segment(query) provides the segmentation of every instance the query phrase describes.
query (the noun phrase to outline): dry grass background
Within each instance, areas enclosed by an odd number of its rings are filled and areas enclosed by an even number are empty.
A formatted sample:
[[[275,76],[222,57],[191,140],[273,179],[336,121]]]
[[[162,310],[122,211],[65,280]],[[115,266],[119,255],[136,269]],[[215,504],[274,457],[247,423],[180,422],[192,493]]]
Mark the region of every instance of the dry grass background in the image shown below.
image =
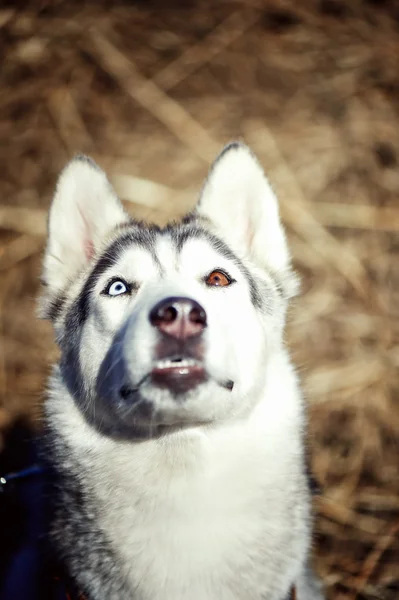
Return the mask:
[[[134,215],[162,222],[191,208],[209,164],[226,140],[243,137],[259,155],[278,193],[297,268],[303,277],[303,294],[292,309],[287,340],[300,370],[310,408],[310,442],[313,470],[324,491],[317,503],[316,563],[332,600],[394,600],[399,598],[399,349],[398,326],[399,284],[399,5],[395,1],[335,0],[216,1],[42,2],[3,3],[0,12],[0,273],[0,431],[22,413],[37,423],[45,378],[56,352],[48,325],[35,319],[34,311],[47,211],[57,173],[76,151],[89,153],[105,168]]]

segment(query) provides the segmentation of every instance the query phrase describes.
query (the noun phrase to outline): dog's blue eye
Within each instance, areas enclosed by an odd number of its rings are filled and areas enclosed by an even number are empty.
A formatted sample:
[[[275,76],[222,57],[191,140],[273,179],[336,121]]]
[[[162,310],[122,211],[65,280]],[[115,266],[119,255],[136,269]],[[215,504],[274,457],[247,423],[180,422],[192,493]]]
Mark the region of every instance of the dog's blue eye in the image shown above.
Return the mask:
[[[110,282],[105,291],[106,294],[110,296],[116,296],[128,293],[129,289],[127,284],[122,280],[115,280],[112,282]]]

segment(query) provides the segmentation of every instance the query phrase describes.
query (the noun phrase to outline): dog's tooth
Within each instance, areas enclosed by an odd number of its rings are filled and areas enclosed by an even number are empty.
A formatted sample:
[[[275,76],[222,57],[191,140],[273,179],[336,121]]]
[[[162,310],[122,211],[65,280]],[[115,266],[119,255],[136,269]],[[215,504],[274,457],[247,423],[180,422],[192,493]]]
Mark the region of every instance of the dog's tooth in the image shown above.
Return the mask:
[[[196,362],[195,360],[191,359],[185,359],[179,363],[179,366],[184,367],[188,367],[195,366]]]
[[[195,366],[199,363],[194,359],[186,358],[188,359],[181,360],[177,362],[170,359],[162,359],[157,361],[156,364],[157,368],[162,369],[173,367],[184,368]]]

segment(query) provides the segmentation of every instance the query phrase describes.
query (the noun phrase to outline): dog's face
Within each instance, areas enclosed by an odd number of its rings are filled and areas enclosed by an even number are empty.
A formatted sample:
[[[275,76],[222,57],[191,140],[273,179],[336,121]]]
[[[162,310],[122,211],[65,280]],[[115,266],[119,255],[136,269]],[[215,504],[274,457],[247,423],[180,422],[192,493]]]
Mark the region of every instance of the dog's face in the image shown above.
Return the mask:
[[[88,159],[78,158],[70,163],[60,177],[50,214],[48,244],[44,264],[44,313],[53,320],[62,353],[61,366],[62,379],[89,422],[107,435],[127,437],[153,436],[175,429],[237,418],[249,411],[260,398],[265,382],[267,361],[280,346],[287,300],[295,290],[284,233],[279,220],[277,201],[257,161],[244,145],[234,144],[225,149],[212,168],[194,213],[178,224],[161,229],[136,223],[127,216],[101,170]]]

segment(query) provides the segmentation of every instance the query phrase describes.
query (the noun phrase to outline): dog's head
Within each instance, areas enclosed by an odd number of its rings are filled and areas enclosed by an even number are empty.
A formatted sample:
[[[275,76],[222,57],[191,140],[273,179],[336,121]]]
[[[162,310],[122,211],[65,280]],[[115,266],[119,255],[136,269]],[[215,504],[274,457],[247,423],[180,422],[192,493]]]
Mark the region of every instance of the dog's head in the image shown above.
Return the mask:
[[[44,261],[44,284],[43,313],[53,320],[62,355],[60,367],[63,381],[90,423],[108,435],[127,437],[156,435],[174,428],[188,427],[234,419],[249,412],[262,395],[269,361],[281,348],[286,305],[296,288],[285,237],[279,218],[277,200],[259,164],[246,146],[235,143],[225,148],[212,167],[194,212],[180,222],[161,229],[132,221],[124,211],[103,172],[90,159],[79,157],[72,161],[61,174],[50,213],[48,243]]]

